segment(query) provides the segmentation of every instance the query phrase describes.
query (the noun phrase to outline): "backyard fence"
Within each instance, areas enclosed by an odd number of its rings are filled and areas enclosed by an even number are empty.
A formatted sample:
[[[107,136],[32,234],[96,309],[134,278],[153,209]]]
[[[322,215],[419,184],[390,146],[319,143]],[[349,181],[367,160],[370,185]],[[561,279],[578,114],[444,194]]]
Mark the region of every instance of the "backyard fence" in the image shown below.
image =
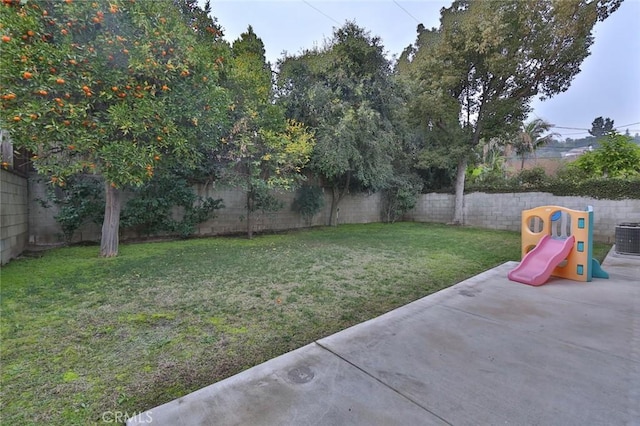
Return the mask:
[[[476,193],[466,194],[464,198],[464,225],[484,228],[520,232],[521,211],[544,205],[555,205],[583,211],[588,205],[593,206],[595,214],[594,229],[594,240],[611,243],[615,242],[615,226],[623,222],[640,222],[640,200],[603,200],[586,197],[560,196],[538,192],[496,194]],[[64,241],[60,228],[54,218],[56,207],[45,208],[36,200],[45,198],[45,184],[35,179],[26,179],[3,170],[2,180],[2,263],[22,252],[28,244],[32,246],[44,246],[60,244]],[[217,216],[197,226],[195,236],[209,236],[247,233],[245,202],[247,196],[239,189],[220,189],[199,185],[194,188],[199,196],[224,199],[225,208],[217,211]],[[296,194],[291,192],[276,194],[285,205],[281,210],[273,213],[257,213],[253,222],[254,233],[279,231],[327,225],[329,221],[331,205],[331,191],[324,191],[324,208],[309,221],[291,208]],[[380,193],[354,193],[346,196],[339,204],[338,224],[380,222],[382,218],[383,198]],[[408,221],[446,223],[452,220],[454,207],[454,194],[429,193],[420,195],[416,206],[403,217]],[[100,237],[100,226],[88,223],[76,232],[73,241],[98,241]],[[126,231],[122,236],[123,241],[140,236]]]

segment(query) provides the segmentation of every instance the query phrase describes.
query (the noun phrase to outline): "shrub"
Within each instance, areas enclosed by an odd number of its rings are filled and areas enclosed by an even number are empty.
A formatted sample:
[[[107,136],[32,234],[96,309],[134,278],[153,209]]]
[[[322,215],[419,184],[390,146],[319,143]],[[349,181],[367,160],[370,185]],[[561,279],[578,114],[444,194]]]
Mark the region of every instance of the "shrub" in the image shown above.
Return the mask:
[[[383,220],[388,223],[392,223],[399,219],[408,211],[415,207],[418,197],[422,190],[423,186],[418,177],[406,176],[397,176],[392,178],[388,186],[383,190],[383,208],[382,212]]]
[[[534,167],[536,168],[521,170],[515,178],[520,185],[530,187],[541,187],[548,181],[546,173],[544,169],[540,167]]]
[[[300,214],[307,222],[310,226],[313,216],[320,212],[324,206],[324,198],[322,188],[315,186],[303,185],[297,190],[295,199],[292,205],[292,210]]]
[[[571,164],[570,169],[579,170],[594,178],[599,177],[623,178],[640,176],[640,146],[632,142],[631,137],[618,134],[612,134],[600,141],[600,147],[594,151],[590,152],[584,154]]]
[[[140,234],[149,235],[166,233],[171,234],[176,234],[184,238],[192,234],[196,225],[213,217],[216,210],[224,207],[222,199],[205,198],[195,194],[190,184],[186,179],[170,174],[158,175],[141,187],[134,190],[132,199],[127,202],[123,209],[121,221],[121,228],[131,228]]]
[[[67,179],[64,187],[49,187],[47,193],[47,199],[59,208],[59,212],[53,218],[60,224],[65,242],[70,244],[75,233],[83,224],[91,222],[99,225],[103,222],[104,210],[104,185],[103,180],[92,175],[76,175]],[[44,208],[49,207],[49,204],[43,200],[39,200]]]
[[[582,196],[600,199],[618,200],[623,199],[640,199],[640,178],[627,179],[613,178],[589,178],[581,180],[575,179],[568,180],[560,178],[556,178],[551,181],[545,186],[544,191],[559,196]]]

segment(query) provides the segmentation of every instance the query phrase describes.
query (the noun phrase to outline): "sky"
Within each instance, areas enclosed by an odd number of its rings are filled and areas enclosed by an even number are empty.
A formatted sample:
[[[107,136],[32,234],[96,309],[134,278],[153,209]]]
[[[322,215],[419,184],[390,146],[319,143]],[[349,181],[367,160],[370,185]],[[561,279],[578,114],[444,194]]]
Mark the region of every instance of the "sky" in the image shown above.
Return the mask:
[[[315,46],[321,47],[332,35],[334,30],[348,21],[353,21],[381,40],[389,57],[399,56],[403,49],[415,41],[417,24],[422,23],[426,28],[439,27],[439,10],[450,5],[451,1],[433,0],[237,0],[211,0],[212,12],[224,30],[225,38],[231,43],[251,25],[265,45],[267,60],[273,64],[286,53],[293,55]],[[633,136],[640,131],[640,0],[625,0],[618,10],[604,21],[596,24],[593,33],[596,39],[590,49],[591,53],[583,62],[581,70],[567,91],[543,102],[536,99],[532,102],[533,111],[528,120],[540,118],[555,125],[553,132],[558,134],[558,139],[577,139],[587,136],[593,120],[600,116],[613,119],[615,128],[623,134],[627,128]]]

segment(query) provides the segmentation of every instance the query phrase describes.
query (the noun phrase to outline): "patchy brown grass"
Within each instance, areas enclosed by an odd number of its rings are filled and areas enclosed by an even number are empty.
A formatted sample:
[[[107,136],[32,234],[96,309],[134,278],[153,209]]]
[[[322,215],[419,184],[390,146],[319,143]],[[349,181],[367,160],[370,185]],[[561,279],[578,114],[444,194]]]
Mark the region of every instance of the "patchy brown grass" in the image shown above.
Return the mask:
[[[99,259],[97,247],[74,247],[51,250],[41,257],[16,260],[2,268],[1,309],[2,369],[0,403],[3,424],[102,424],[104,412],[126,412],[133,415],[186,394],[286,352],[441,289],[508,260],[519,259],[519,234],[513,233],[415,223],[393,224],[350,225],[258,237],[253,240],[224,238],[123,245],[118,258]]]

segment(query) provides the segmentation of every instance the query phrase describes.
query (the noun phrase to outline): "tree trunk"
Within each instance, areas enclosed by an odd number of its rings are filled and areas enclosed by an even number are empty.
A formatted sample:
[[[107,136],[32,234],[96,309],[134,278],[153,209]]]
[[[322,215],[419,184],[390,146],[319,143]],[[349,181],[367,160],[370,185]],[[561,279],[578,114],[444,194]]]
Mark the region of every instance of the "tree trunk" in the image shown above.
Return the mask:
[[[253,195],[251,190],[250,189],[247,193],[247,237],[251,240],[253,236],[253,216],[252,214],[254,206],[253,203]]]
[[[330,226],[338,226],[338,221],[339,203],[341,198],[339,194],[339,188],[333,185],[332,190],[332,199],[330,215],[329,222]]]
[[[341,191],[339,182],[343,179],[339,179],[333,183],[332,188],[332,201],[330,218],[329,222],[331,226],[337,226],[338,224],[339,204],[343,197],[348,193],[350,184],[351,176],[351,172],[347,170],[345,177],[344,187]]]
[[[111,185],[109,182],[105,182],[105,211],[102,229],[100,255],[104,257],[112,257],[117,256],[118,252],[119,238],[119,226],[121,207],[121,195],[119,190]]]
[[[454,214],[452,224],[457,225],[463,225],[463,213],[464,191],[466,171],[467,165],[467,161],[466,157],[464,157],[459,159],[457,166],[456,178],[455,187],[455,197]]]

